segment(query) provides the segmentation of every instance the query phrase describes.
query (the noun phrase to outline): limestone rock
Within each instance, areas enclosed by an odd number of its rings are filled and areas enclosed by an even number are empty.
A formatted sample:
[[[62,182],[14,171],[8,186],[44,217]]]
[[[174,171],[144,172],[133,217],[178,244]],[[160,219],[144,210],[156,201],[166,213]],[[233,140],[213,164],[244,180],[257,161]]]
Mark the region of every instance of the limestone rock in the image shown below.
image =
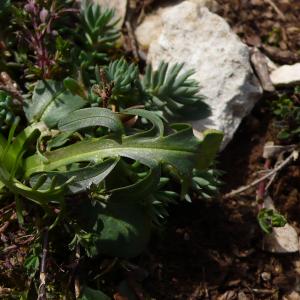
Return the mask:
[[[99,4],[102,7],[110,8],[115,10],[115,18],[120,20],[117,26],[119,28],[121,28],[124,22],[126,14],[127,4],[127,0],[94,0],[94,2]]]
[[[300,84],[300,63],[297,63],[293,65],[284,65],[276,69],[272,72],[271,72],[270,76],[272,83],[276,86],[293,86],[299,84]]]
[[[156,68],[161,60],[173,63],[178,62],[185,62],[185,69],[195,69],[194,78],[199,81],[202,87],[201,92],[206,98],[204,101],[211,106],[212,112],[211,116],[203,120],[189,120],[198,131],[208,128],[215,128],[223,131],[225,135],[222,146],[224,148],[232,138],[241,121],[251,110],[256,102],[260,98],[262,91],[258,81],[254,75],[249,62],[249,51],[246,45],[242,43],[224,19],[198,4],[189,1],[186,1],[163,10],[161,17],[162,23],[162,28],[158,38],[151,42],[148,55],[148,60]]]
[[[287,224],[283,227],[273,228],[273,229],[272,233],[266,236],[264,240],[264,250],[274,253],[294,253],[299,251],[299,245],[298,236],[296,231],[291,225]]]
[[[142,23],[137,27],[135,33],[137,40],[139,44],[142,49],[147,50],[149,47],[152,41],[156,40],[159,36],[162,30],[163,26],[162,16],[164,12],[168,11],[172,6],[169,5],[161,7],[151,14],[146,16]],[[213,12],[217,11],[218,7],[218,3],[214,0],[187,0],[190,2],[194,3],[199,7],[206,7]]]
[[[300,300],[300,294],[298,292],[294,291],[293,291],[287,295],[283,297],[283,300]]]
[[[139,45],[142,49],[147,50],[152,42],[158,39],[159,35],[161,34],[162,28],[163,23],[162,22],[161,15],[165,9],[166,8],[161,8],[155,13],[147,16],[141,24],[137,27],[135,31],[135,35]]]

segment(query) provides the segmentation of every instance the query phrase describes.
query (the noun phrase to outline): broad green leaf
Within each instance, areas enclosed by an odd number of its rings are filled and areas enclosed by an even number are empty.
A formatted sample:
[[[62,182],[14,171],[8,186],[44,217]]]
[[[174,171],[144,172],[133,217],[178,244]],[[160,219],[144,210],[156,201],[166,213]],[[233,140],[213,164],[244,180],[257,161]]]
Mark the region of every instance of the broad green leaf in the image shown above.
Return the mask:
[[[220,145],[223,139],[223,133],[219,131],[215,130],[207,130],[203,132],[203,140],[202,140],[200,149],[201,155],[199,159],[195,168],[200,170],[209,168],[219,150]]]
[[[222,138],[222,134],[217,131],[207,132],[202,141],[198,140],[193,134],[191,127],[187,126],[179,131],[167,136],[163,137],[146,138],[133,135],[124,137],[121,142],[111,139],[105,137],[101,138],[84,140],[72,145],[49,152],[43,153],[49,163],[45,164],[39,155],[34,155],[26,159],[25,164],[25,176],[28,177],[32,174],[40,172],[48,172],[73,163],[84,161],[91,161],[98,162],[108,157],[120,156],[130,158],[139,161],[151,168],[164,163],[169,164],[175,167],[181,175],[186,176],[190,175],[193,167],[208,167],[218,148]]]
[[[98,185],[102,181],[109,175],[116,165],[120,159],[108,159],[103,162],[92,166],[88,166],[77,170],[65,171],[49,172],[45,174],[37,174],[33,176],[30,180],[31,185],[34,186],[38,181],[41,176],[46,175],[48,178],[43,184],[40,188],[45,189],[49,188],[53,177],[57,177],[56,178],[57,183],[61,185],[72,178],[75,178],[66,188],[72,193],[82,192],[89,189],[92,184]]]
[[[149,195],[156,188],[159,183],[160,175],[160,167],[156,167],[149,170],[148,174],[142,179],[131,185],[107,191],[110,195],[109,200],[111,202],[124,202],[124,198],[128,203],[128,200],[132,201],[139,200],[139,202],[143,202],[143,200],[146,200],[145,195]]]
[[[58,202],[63,201],[63,192],[67,183],[59,186],[55,186],[45,190],[35,190],[32,188],[27,186],[15,178],[11,176],[11,174],[2,166],[0,166],[0,180],[9,190],[15,194],[20,195],[40,205],[47,211],[49,211],[48,204],[49,202],[54,201]]]
[[[80,300],[111,300],[111,298],[104,294],[102,291],[93,289],[86,286],[84,286],[82,290],[81,295],[79,299]]]
[[[139,137],[146,136],[156,135],[157,134],[162,137],[164,133],[164,126],[161,118],[156,114],[155,113],[140,109],[128,109],[122,112],[125,114],[130,115],[135,115],[140,117],[145,118],[150,121],[153,125],[151,129],[138,134]]]
[[[26,100],[24,107],[25,114],[29,122],[33,123],[34,122],[44,121],[47,126],[51,128],[55,126],[59,120],[63,119],[71,112],[83,107],[87,104],[85,100],[77,95],[73,95],[70,91],[66,90],[62,82],[58,82],[51,80],[47,80],[43,81],[38,81],[38,82],[34,90],[32,100]]]
[[[151,225],[151,221],[144,208],[139,206],[138,204],[129,204],[125,202],[125,203],[110,204],[101,212],[99,216],[103,223],[103,229],[100,234],[98,245],[100,252],[111,256],[131,258],[140,254],[146,247],[150,237]]]
[[[76,131],[85,128],[95,126],[103,126],[108,128],[114,132],[118,133],[120,136],[123,132],[123,126],[120,120],[117,115],[108,109],[102,108],[86,108],[78,110],[71,113],[65,118],[61,120],[58,124],[59,130],[64,131]]]

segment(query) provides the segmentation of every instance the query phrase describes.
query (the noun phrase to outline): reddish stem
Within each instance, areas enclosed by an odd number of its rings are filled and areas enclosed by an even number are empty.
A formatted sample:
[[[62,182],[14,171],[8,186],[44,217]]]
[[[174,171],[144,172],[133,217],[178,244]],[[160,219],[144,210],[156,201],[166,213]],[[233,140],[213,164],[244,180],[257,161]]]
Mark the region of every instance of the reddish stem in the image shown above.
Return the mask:
[[[258,209],[261,210],[264,206],[264,201],[266,189],[266,185],[267,179],[262,181],[261,181],[258,186],[256,195],[256,199],[258,204]],[[270,159],[266,159],[264,166],[265,171],[266,170],[270,169],[271,165],[271,161]]]

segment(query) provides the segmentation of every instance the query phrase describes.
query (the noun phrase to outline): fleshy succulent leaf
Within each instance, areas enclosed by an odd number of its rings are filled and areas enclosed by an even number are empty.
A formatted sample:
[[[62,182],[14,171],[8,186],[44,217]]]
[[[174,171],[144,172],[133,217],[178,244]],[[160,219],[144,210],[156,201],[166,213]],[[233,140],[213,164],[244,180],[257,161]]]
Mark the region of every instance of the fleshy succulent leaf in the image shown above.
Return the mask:
[[[145,75],[142,81],[142,85],[148,95],[148,99],[146,102],[146,106],[152,110],[156,110],[162,112],[166,118],[177,120],[175,119],[185,118],[190,120],[195,117],[199,118],[209,115],[209,108],[202,100],[203,97],[199,96],[200,87],[197,81],[190,78],[194,73],[194,70],[183,71],[184,64],[175,64],[171,66],[167,63],[163,62],[162,61],[155,72],[150,64],[147,66]]]

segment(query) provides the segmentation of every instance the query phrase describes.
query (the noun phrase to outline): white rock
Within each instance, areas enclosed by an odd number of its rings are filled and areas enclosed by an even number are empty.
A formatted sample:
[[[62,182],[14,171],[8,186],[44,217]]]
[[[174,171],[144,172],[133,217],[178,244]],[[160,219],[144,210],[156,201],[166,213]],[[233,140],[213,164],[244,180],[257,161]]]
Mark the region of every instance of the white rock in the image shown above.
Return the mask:
[[[137,40],[139,44],[142,49],[146,50],[150,47],[151,42],[157,39],[161,33],[163,27],[163,23],[162,16],[164,12],[169,10],[173,6],[167,5],[168,6],[161,7],[151,14],[146,16],[142,23],[136,28],[135,33]],[[214,0],[187,0],[190,2],[196,3],[198,7],[206,7],[210,10],[214,12],[218,11],[218,3]]]
[[[187,1],[195,3],[199,6],[197,7],[207,7],[210,11],[215,12],[219,9],[219,7],[218,3],[214,0],[189,0]]]
[[[291,86],[295,85],[300,84],[300,63],[297,63],[293,65],[284,65],[276,69],[272,72],[271,71],[270,77],[273,84],[273,85],[278,86]]]
[[[224,148],[232,138],[241,121],[251,110],[256,102],[260,98],[262,90],[250,66],[248,49],[231,29],[224,19],[195,3],[185,1],[179,4],[164,10],[162,14],[162,29],[158,38],[151,43],[148,55],[148,59],[156,68],[161,60],[173,63],[178,62],[185,62],[185,69],[193,68],[196,72],[194,76],[202,85],[201,93],[206,97],[205,102],[211,106],[212,114],[208,119],[192,121],[194,128],[200,131],[207,128],[215,128],[223,131],[225,135],[222,146]]]
[[[152,42],[158,39],[158,38],[161,33],[163,25],[161,17],[162,12],[166,9],[164,8],[159,8],[156,13],[147,16],[141,24],[137,27],[135,31],[135,35],[139,45],[142,49],[147,50]]]
[[[261,278],[265,281],[269,281],[271,278],[271,274],[268,272],[264,272],[261,274]]]
[[[299,251],[299,242],[298,235],[296,231],[291,225],[287,224],[283,227],[281,227],[273,228],[273,232],[265,236],[263,250],[274,253],[294,253]]]
[[[94,0],[94,2],[99,4],[102,7],[113,9],[115,10],[115,19],[120,19],[119,23],[117,25],[118,28],[121,28],[124,22],[126,14],[127,4],[127,0]]]
[[[300,300],[300,294],[298,292],[294,291],[293,291],[287,295],[283,297],[283,300]]]

